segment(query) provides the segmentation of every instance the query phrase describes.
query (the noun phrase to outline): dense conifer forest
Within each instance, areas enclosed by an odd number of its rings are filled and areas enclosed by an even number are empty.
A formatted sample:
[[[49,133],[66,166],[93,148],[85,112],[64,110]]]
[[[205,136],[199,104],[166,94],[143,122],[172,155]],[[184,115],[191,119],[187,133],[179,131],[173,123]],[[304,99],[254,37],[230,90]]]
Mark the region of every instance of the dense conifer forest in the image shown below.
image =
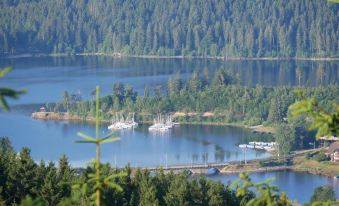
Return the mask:
[[[322,106],[330,111],[333,109],[332,105],[339,101],[339,91],[338,87],[334,85],[315,87],[293,87],[289,86],[269,87],[264,87],[259,85],[255,87],[248,87],[239,85],[239,79],[235,76],[231,74],[230,70],[222,67],[213,73],[209,73],[207,68],[200,74],[194,71],[187,81],[183,80],[179,72],[168,80],[167,86],[159,85],[152,89],[145,88],[143,94],[139,94],[129,85],[125,85],[121,83],[115,83],[112,87],[112,94],[105,96],[101,98],[101,110],[104,111],[102,118],[108,120],[114,117],[117,112],[136,112],[138,121],[152,121],[156,114],[163,113],[172,113],[177,112],[191,114],[184,116],[178,116],[175,121],[201,123],[210,123],[214,122],[221,123],[240,123],[248,125],[266,124],[279,124],[285,121],[288,116],[288,107],[300,98],[296,95],[296,90],[300,89],[308,97],[314,96]],[[46,103],[47,111],[56,112],[68,112],[84,118],[95,115],[95,105],[93,100],[83,101],[80,94],[74,94],[64,91],[63,100],[55,103]]]
[[[226,185],[217,181],[208,180],[206,177],[198,176],[189,177],[185,172],[178,174],[171,173],[165,174],[164,171],[154,172],[138,169],[133,171],[128,165],[123,169],[118,169],[107,164],[101,164],[101,176],[109,176],[113,174],[121,174],[112,180],[120,189],[107,187],[102,188],[101,205],[114,206],[161,206],[176,206],[180,205],[195,206],[222,206],[263,205],[290,206],[291,202],[286,196],[284,192],[279,194],[279,190],[266,182],[262,183],[254,184],[246,174],[241,174],[238,181]],[[57,164],[50,162],[41,161],[37,163],[31,158],[31,150],[25,147],[16,153],[9,139],[0,137],[0,205],[3,206],[7,205],[28,206],[36,205],[41,206],[60,205],[58,206],[80,205],[85,206],[94,205],[94,182],[89,181],[94,172],[92,165],[82,169],[76,169],[71,167],[68,159],[65,155],[61,156]],[[319,202],[315,205],[326,205],[324,200],[329,201],[334,200],[334,193],[331,188],[321,187],[316,189],[314,194],[311,199],[311,202],[322,201],[323,204]]]
[[[24,0],[2,0],[0,4],[0,53],[5,55],[23,53],[93,53],[97,52],[129,55],[196,56],[247,57],[338,57],[339,43],[338,44],[339,29],[338,25],[339,5],[323,0],[228,0],[217,1],[191,0],[186,1],[174,0],[157,1],[153,0],[114,0],[110,1],[102,0],[36,0],[32,1]]]

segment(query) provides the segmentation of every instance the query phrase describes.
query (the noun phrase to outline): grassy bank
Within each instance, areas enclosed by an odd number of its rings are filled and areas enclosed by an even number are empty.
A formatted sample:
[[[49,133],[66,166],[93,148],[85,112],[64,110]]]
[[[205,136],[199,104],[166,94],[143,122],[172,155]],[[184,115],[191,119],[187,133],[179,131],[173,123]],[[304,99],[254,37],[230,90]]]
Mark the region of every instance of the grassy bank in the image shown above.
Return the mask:
[[[297,171],[306,172],[319,175],[323,175],[332,177],[336,176],[339,172],[339,164],[337,163],[332,162],[328,161],[318,161],[311,159],[307,159],[305,154],[301,156],[298,156],[293,159],[293,170]]]
[[[296,151],[291,155],[287,161],[279,161],[274,157],[270,157],[265,159],[257,160],[253,160],[247,161],[247,164],[242,163],[244,162],[231,164],[223,168],[220,172],[224,174],[228,174],[246,172],[266,172],[271,171],[290,170],[298,172],[305,172],[313,174],[332,177],[336,176],[339,172],[339,164],[325,160],[321,161],[309,158],[310,154],[315,154],[324,152],[325,151],[322,147],[321,149],[314,149],[308,150]]]
[[[264,160],[255,160],[257,161],[250,162],[247,164],[235,164],[224,167],[220,172],[220,173],[225,174],[229,174],[245,172],[266,172],[275,171],[288,170],[293,169],[293,167],[289,165],[285,165],[269,166],[261,166],[259,162]]]

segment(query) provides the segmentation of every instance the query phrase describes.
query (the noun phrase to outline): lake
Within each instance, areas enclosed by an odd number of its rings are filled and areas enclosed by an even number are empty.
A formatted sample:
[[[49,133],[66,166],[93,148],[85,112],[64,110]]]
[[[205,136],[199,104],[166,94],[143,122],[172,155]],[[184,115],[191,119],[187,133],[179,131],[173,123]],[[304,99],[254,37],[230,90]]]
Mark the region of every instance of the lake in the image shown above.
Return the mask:
[[[208,163],[245,160],[244,153],[237,145],[248,142],[250,137],[258,139],[263,135],[258,134],[254,134],[247,130],[235,127],[194,125],[181,125],[177,126],[167,133],[156,133],[148,131],[148,125],[141,125],[137,129],[118,132],[116,135],[122,138],[120,142],[112,143],[102,146],[102,160],[119,166],[123,166],[129,163],[133,166],[153,166],[181,164]],[[86,134],[94,135],[95,130],[95,126],[82,123],[69,122],[41,121],[30,119],[32,117],[15,112],[8,114],[0,113],[1,135],[10,137],[16,150],[26,146],[32,149],[32,155],[35,160],[57,160],[61,154],[66,154],[70,159],[73,166],[82,166],[95,156],[95,145],[75,144],[74,141],[80,138],[75,135],[80,131]],[[254,150],[248,150],[246,153],[246,159],[253,159],[269,157],[270,153]],[[104,125],[101,129],[101,134],[106,134],[109,132]]]
[[[271,184],[279,187],[279,191],[285,191],[289,199],[296,200],[300,203],[307,203],[310,199],[313,193],[314,189],[320,186],[327,185],[331,186],[336,192],[337,198],[339,193],[339,180],[334,178],[304,173],[289,171],[275,171],[273,172],[251,173],[250,177],[252,181],[257,183],[262,182],[268,179],[272,179]],[[219,175],[208,177],[211,179],[223,182],[223,183],[228,184],[234,181],[239,178],[239,174],[234,174],[230,175]]]
[[[313,86],[320,85],[339,84],[339,61],[272,61],[236,60],[226,61],[207,59],[152,59],[97,57],[33,57],[23,58],[0,59],[0,67],[12,65],[14,69],[6,78],[0,81],[0,86],[7,86],[27,89],[29,93],[23,96],[18,101],[10,101],[14,108],[11,113],[0,113],[0,136],[9,136],[16,151],[25,146],[31,148],[31,156],[36,160],[56,161],[62,154],[66,154],[73,166],[82,166],[88,163],[95,155],[94,146],[74,143],[78,138],[75,134],[80,131],[84,133],[94,135],[94,125],[72,122],[38,121],[31,118],[30,113],[38,108],[37,103],[42,103],[59,101],[64,91],[79,92],[85,100],[91,97],[91,93],[96,85],[101,85],[102,95],[110,94],[114,83],[120,82],[132,85],[141,94],[145,86],[153,88],[157,85],[166,85],[167,81],[179,71],[184,79],[188,78],[193,71],[203,72],[204,68],[208,68],[210,75],[218,68],[223,67],[229,68],[239,78],[242,85],[250,86],[261,85],[266,86],[289,85],[298,85],[297,68],[301,70],[300,84]],[[161,134],[148,132],[148,125],[142,125],[134,130],[116,133],[121,138],[120,142],[107,144],[102,147],[102,160],[118,166],[123,166],[129,163],[133,166],[161,166],[179,164],[210,163],[233,161],[244,161],[245,153],[237,146],[250,140],[266,138],[261,134],[254,134],[247,130],[240,128],[224,126],[180,125],[168,133]],[[338,192],[338,185],[326,177],[292,172],[271,172],[269,173],[256,173],[251,176],[254,181],[261,181],[271,177],[276,177],[275,183],[283,190],[287,191],[288,196],[301,202],[307,202],[312,193],[314,188],[320,185],[333,184]],[[270,153],[254,150],[247,150],[246,159],[257,159],[269,157]],[[225,182],[236,179],[237,175],[222,176],[218,175],[211,178]],[[108,133],[107,126],[103,125],[100,131],[104,134]]]
[[[166,134],[152,133],[148,132],[147,125],[143,125],[132,131],[125,131],[116,135],[122,138],[120,142],[103,145],[102,150],[102,160],[118,166],[123,166],[129,163],[133,166],[162,166],[178,164],[187,164],[213,162],[240,161],[244,161],[244,154],[242,150],[237,147],[238,144],[248,142],[250,137],[255,138],[259,138],[261,134],[253,134],[246,130],[234,127],[220,126],[188,125],[180,125],[175,128],[171,132]],[[73,142],[79,138],[75,135],[78,131],[93,135],[94,131],[94,125],[89,125],[81,123],[70,122],[40,121],[31,119],[27,114],[16,111],[9,113],[0,113],[0,125],[1,136],[9,136],[16,150],[26,146],[31,148],[31,154],[36,161],[42,160],[47,160],[57,161],[61,154],[65,154],[69,157],[70,161],[73,166],[84,166],[95,156],[94,145],[78,144]],[[308,201],[316,187],[326,185],[331,185],[338,195],[339,189],[339,182],[330,177],[301,173],[290,171],[277,171],[279,172],[253,173],[250,176],[254,182],[262,182],[269,178],[275,178],[272,184],[278,186],[281,191],[286,191],[289,198],[304,203]],[[234,174],[230,175],[217,175],[207,177],[215,180],[220,181],[226,184],[237,179],[239,174]],[[247,150],[246,155],[246,159],[258,159],[270,156],[269,153],[252,150]],[[108,132],[106,128],[102,127],[101,132]]]
[[[13,103],[41,103],[52,102],[60,100],[65,90],[74,93],[79,92],[85,98],[89,98],[96,85],[100,85],[102,90],[103,95],[112,93],[112,87],[114,83],[120,82],[132,85],[139,94],[143,94],[144,87],[154,88],[157,84],[165,86],[170,77],[174,77],[177,72],[181,72],[182,78],[187,79],[194,70],[202,75],[204,68],[208,68],[210,77],[217,68],[224,67],[230,69],[234,75],[238,77],[242,85],[250,86],[261,85],[266,86],[289,85],[299,85],[299,79],[296,71],[298,67],[301,72],[300,81],[300,85],[308,85],[312,86],[319,85],[338,84],[339,80],[339,61],[316,61],[266,60],[230,60],[226,61],[209,59],[153,59],[131,58],[116,58],[100,56],[87,57],[77,56],[75,57],[48,57],[12,58],[0,59],[0,67],[7,66],[13,66],[14,70],[3,80],[1,80],[1,85],[5,85],[17,88],[26,88],[30,93],[24,96],[18,101]]]

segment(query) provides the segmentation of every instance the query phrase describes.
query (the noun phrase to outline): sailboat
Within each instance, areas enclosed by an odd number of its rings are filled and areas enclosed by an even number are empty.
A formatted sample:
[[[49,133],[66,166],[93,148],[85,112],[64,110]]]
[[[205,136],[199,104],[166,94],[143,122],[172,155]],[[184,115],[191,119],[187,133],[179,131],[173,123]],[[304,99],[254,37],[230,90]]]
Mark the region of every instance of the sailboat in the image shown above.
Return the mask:
[[[169,130],[173,128],[174,124],[172,120],[172,116],[170,115],[165,116],[165,118],[164,119],[160,113],[157,117],[158,118],[154,118],[153,123],[154,124],[149,127],[149,131],[155,131],[164,132]]]
[[[129,118],[130,115],[128,115],[126,119],[124,117],[121,113],[120,115],[120,119],[119,116],[116,112],[115,118],[112,119],[111,123],[112,124],[108,126],[109,131],[110,130],[117,130],[130,129],[135,128],[139,125],[138,124],[135,120],[134,112],[132,115],[132,118]]]

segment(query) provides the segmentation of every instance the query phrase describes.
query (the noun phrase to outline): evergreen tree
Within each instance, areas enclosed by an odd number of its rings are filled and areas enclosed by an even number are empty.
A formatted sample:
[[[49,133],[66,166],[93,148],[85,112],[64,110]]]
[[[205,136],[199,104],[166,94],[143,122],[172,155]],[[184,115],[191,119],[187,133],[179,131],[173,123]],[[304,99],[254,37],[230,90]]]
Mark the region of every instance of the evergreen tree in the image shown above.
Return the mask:
[[[27,148],[23,148],[17,156],[15,160],[12,160],[9,166],[8,173],[8,179],[6,185],[6,195],[8,198],[8,203],[20,203],[20,201],[28,195],[34,198],[37,194],[38,190],[37,191],[36,172],[36,165],[32,159],[30,155],[30,150]]]
[[[191,77],[191,78],[188,83],[188,87],[189,91],[194,92],[194,93],[198,92],[201,88],[202,87],[201,82],[197,73],[198,72],[193,72],[193,73]]]
[[[212,82],[213,87],[218,87],[227,85],[232,84],[236,82],[235,80],[232,76],[229,70],[228,70],[224,68],[220,68],[222,69],[217,70],[214,75]]]
[[[63,3],[41,0],[39,1],[17,1],[13,3],[9,1],[1,2],[0,11],[2,15],[0,27],[0,54],[6,54],[34,52],[75,54],[77,52],[105,52],[117,54],[142,55],[182,55],[232,57],[262,57],[266,56],[275,57],[317,57],[328,56],[337,57],[338,45],[332,42],[336,42],[338,5],[327,1],[320,1],[312,2],[305,0],[293,0],[286,2],[280,0],[272,5],[269,0],[251,2],[243,0],[236,1],[224,0],[216,2],[207,2],[200,0],[190,0],[184,3],[177,1],[166,2],[160,1],[141,0],[130,6],[126,5],[131,2],[109,1],[96,1],[94,6],[92,1],[82,1],[75,3]]]
[[[282,123],[278,125],[278,127],[276,132],[274,135],[276,143],[277,141],[278,147],[278,157],[283,156],[284,159],[286,159],[286,155],[288,155],[291,150],[292,152],[292,149],[295,144],[295,132],[293,128],[290,125]]]
[[[335,192],[331,186],[319,186],[321,187],[317,187],[314,191],[314,194],[312,195],[310,199],[310,203],[316,202],[320,202],[331,201],[336,200]]]
[[[5,206],[5,198],[7,198],[7,192],[6,194],[7,189],[6,186],[7,186],[9,167],[10,169],[10,164],[15,160],[15,156],[14,151],[11,145],[9,138],[5,137],[1,137],[0,140],[0,203],[3,199],[4,203],[3,203]],[[1,206],[1,202],[0,204]]]
[[[63,106],[66,112],[69,110],[70,102],[70,97],[68,92],[66,91],[65,90],[63,97]]]
[[[182,175],[178,175],[172,180],[168,191],[169,191],[164,198],[167,206],[175,206],[179,205],[186,206],[190,205],[191,199],[191,197],[189,191],[189,187],[188,183],[185,179],[186,177]]]
[[[156,195],[156,190],[153,184],[151,184],[149,179],[145,178],[144,181],[141,181],[139,187],[139,199],[140,197],[139,204],[141,206],[160,206],[159,201]]]
[[[65,155],[62,155],[60,159],[59,160],[57,174],[58,184],[60,188],[62,197],[66,197],[70,196],[71,192],[71,188],[72,178],[74,177],[74,173],[69,164],[68,159]]]
[[[268,122],[272,123],[276,123],[275,124],[283,121],[284,115],[280,99],[277,97],[276,97],[271,100],[270,107],[268,113]]]
[[[51,161],[47,166],[46,171],[46,175],[40,191],[40,195],[47,205],[57,205],[60,201],[63,196],[63,192],[64,192],[60,186],[57,170],[57,169]]]

